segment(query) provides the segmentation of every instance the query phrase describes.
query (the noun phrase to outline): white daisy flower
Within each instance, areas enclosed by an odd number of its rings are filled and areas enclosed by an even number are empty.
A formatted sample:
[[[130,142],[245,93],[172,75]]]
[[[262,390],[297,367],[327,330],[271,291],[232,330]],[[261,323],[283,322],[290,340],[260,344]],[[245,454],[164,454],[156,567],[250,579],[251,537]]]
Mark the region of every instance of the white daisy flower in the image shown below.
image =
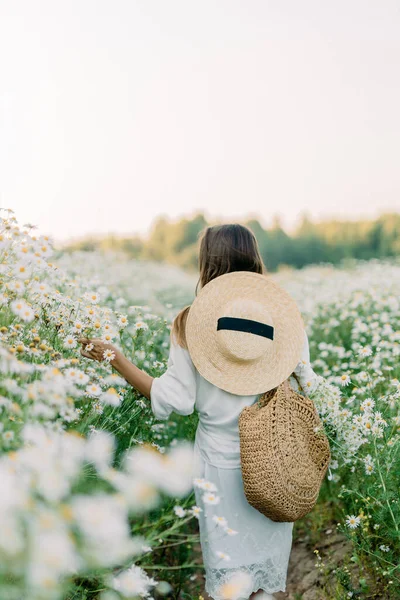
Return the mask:
[[[4,441],[9,442],[13,440],[14,438],[14,432],[10,430],[3,432],[3,437]]]
[[[203,501],[207,504],[213,505],[217,505],[220,501],[220,497],[212,493],[205,493],[202,497]]]
[[[105,361],[110,362],[115,359],[116,355],[114,351],[111,349],[105,349],[103,353],[103,357]]]
[[[347,386],[350,382],[351,381],[349,375],[347,374],[343,374],[339,379],[339,384],[343,387]]]
[[[140,566],[132,565],[129,569],[122,571],[116,576],[113,579],[113,588],[119,592],[124,598],[141,597],[145,598],[149,596],[149,592],[150,588],[155,586],[157,582],[148,576],[144,570]]]
[[[86,292],[84,295],[85,300],[89,301],[92,304],[98,304],[100,300],[100,295],[96,292]]]
[[[88,385],[85,390],[87,395],[89,396],[98,397],[102,393],[102,389],[101,388],[98,384],[94,383],[93,383],[89,385]]]
[[[215,514],[212,518],[213,521],[219,526],[223,528],[226,528],[227,526],[227,521],[224,517],[216,516]]]
[[[372,410],[375,405],[375,401],[371,398],[367,398],[361,403],[360,408],[360,410],[363,411],[367,412],[368,411],[372,411]]]
[[[15,276],[21,279],[29,279],[31,275],[32,269],[26,262],[20,262],[16,264],[15,265],[13,271]]]
[[[199,515],[202,510],[201,508],[197,506],[193,506],[190,510],[191,514],[197,518],[199,518]]]
[[[25,285],[23,281],[16,279],[14,279],[7,284],[7,286],[10,291],[14,292],[19,295],[23,294],[25,290]]]
[[[217,491],[217,487],[211,482],[207,481],[203,481],[203,483],[199,484],[199,487],[204,490],[207,491],[211,492],[215,492]]]
[[[203,483],[205,483],[206,480],[202,478],[194,478],[193,481],[193,485],[197,487],[201,487]]]
[[[175,515],[179,517],[179,518],[183,518],[186,514],[186,510],[181,506],[176,506],[175,505],[174,510]]]
[[[26,305],[20,314],[20,317],[23,321],[28,323],[33,321],[35,317],[35,313],[33,309],[30,306]]]
[[[231,536],[239,534],[237,533],[239,532],[231,528],[227,527],[226,529],[225,527],[225,532],[229,535]]]
[[[120,315],[117,320],[117,323],[120,328],[125,328],[128,324],[128,319],[126,315]]]
[[[362,357],[368,357],[372,355],[372,349],[368,346],[364,346],[366,347],[361,347],[359,350],[359,355]]]
[[[347,517],[346,522],[347,526],[351,529],[354,529],[360,525],[361,518],[358,516],[351,515]]]
[[[231,559],[231,557],[227,554],[223,552],[219,551],[216,551],[216,553],[217,557],[227,562],[229,562]]]
[[[72,330],[77,333],[82,333],[84,326],[82,322],[80,321],[75,321],[74,326],[73,324]]]
[[[111,387],[110,388],[102,393],[100,398],[103,403],[114,406],[118,406],[121,402],[122,397],[119,395],[115,388]]]
[[[67,335],[63,340],[63,347],[67,349],[72,349],[77,347],[77,340],[71,335]]]

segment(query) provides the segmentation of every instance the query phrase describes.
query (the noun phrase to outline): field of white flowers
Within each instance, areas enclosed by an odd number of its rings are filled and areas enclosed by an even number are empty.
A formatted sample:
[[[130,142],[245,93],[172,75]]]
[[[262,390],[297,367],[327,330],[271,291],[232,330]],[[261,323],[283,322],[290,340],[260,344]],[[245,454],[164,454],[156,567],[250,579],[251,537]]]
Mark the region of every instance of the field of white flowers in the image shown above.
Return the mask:
[[[81,357],[78,336],[101,337],[122,349],[126,356],[154,377],[166,369],[171,318],[192,299],[197,279],[174,268],[129,260],[123,255],[90,253],[54,254],[50,240],[18,224],[11,210],[0,212],[0,481],[0,600],[114,600],[168,596],[192,598],[200,568],[192,550],[197,540],[196,523],[197,508],[193,503],[191,442],[196,424],[196,415],[156,422],[146,401],[113,370],[109,362],[97,363]],[[354,550],[350,560],[368,570],[370,577],[356,581],[346,569],[337,572],[339,598],[397,598],[400,593],[400,511],[399,506],[400,448],[400,263],[354,263],[338,270],[328,266],[278,273],[275,277],[295,298],[303,313],[309,334],[312,364],[320,378],[309,384],[331,442],[332,462],[320,498],[339,530],[351,538]],[[227,599],[235,597],[231,587],[223,592]]]

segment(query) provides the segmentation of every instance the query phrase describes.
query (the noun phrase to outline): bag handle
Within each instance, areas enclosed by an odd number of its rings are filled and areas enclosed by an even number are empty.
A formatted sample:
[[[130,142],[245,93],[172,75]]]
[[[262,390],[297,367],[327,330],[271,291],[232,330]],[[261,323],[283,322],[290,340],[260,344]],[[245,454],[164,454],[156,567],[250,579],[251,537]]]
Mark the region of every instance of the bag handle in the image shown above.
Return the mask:
[[[298,385],[300,390],[302,391],[305,396],[307,396],[307,394],[302,385],[299,378],[295,372],[293,372],[292,375],[296,381]]]
[[[272,398],[275,394],[278,388],[279,387],[276,387],[260,395],[257,403],[259,407],[260,408],[264,407]]]
[[[259,408],[264,407],[272,398],[275,394],[279,386],[260,395],[258,399],[258,404]],[[306,397],[307,396],[306,392],[301,384],[300,380],[295,372],[290,375],[294,377],[300,389]],[[289,394],[290,392],[289,376],[281,385],[284,386],[286,393]]]

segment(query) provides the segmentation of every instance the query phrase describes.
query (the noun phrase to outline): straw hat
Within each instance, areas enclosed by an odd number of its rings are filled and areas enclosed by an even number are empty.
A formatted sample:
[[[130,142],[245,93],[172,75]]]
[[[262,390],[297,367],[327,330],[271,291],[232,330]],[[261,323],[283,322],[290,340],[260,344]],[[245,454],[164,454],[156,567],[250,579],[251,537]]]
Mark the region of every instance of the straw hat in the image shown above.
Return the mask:
[[[304,344],[304,327],[301,315],[294,301],[289,294],[265,275],[246,271],[237,271],[218,276],[205,285],[198,294],[190,308],[186,324],[186,336],[189,353],[196,368],[205,379],[223,390],[239,395],[251,395],[263,393],[276,387],[289,377],[299,362]]]

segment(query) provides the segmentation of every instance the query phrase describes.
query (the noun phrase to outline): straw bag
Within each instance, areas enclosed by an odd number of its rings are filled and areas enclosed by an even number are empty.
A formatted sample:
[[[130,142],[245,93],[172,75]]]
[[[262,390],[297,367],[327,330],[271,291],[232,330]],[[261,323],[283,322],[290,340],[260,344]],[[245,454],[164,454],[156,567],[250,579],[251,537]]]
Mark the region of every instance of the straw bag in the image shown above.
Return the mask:
[[[327,470],[330,459],[329,443],[322,426],[320,418],[312,400],[298,393],[291,386],[286,379],[282,384],[262,395],[257,403],[243,409],[239,417],[240,451],[242,474],[245,494],[249,504],[274,521],[285,522],[293,522],[310,512],[316,503],[321,485]]]

